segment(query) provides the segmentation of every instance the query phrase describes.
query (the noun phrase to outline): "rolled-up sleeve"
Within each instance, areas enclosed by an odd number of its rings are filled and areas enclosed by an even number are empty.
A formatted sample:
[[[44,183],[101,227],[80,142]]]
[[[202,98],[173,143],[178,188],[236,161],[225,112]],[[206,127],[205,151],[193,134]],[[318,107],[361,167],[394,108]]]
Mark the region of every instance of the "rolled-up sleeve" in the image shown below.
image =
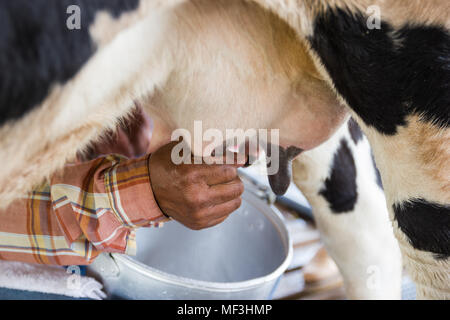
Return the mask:
[[[167,220],[159,208],[152,192],[148,163],[148,156],[131,160],[115,155],[109,155],[85,163],[69,165],[51,178],[50,182],[41,186],[28,196],[13,203],[8,209],[0,211],[0,259],[59,265],[89,264],[102,252],[114,252],[132,255],[136,253],[135,230],[141,227],[159,227]]]

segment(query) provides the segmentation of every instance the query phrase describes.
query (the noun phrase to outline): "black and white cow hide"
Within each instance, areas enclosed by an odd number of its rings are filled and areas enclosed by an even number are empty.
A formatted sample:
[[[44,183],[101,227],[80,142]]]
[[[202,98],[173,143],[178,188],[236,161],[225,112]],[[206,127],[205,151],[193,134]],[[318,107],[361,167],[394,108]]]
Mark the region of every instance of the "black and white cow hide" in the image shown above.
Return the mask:
[[[0,203],[4,207],[60,168],[105,130],[110,129],[139,102],[156,120],[166,123],[168,129],[186,128],[192,132],[194,120],[202,120],[205,129],[250,128],[280,129],[282,148],[296,147],[306,151],[294,161],[294,178],[314,207],[324,239],[344,275],[349,295],[355,298],[398,297],[401,270],[396,244],[390,234],[386,205],[404,261],[416,283],[420,298],[450,298],[450,40],[450,3],[446,0],[247,0],[0,0],[0,7],[0,182]],[[383,278],[378,289],[368,288],[365,276],[370,266],[378,267]],[[68,7],[73,5],[80,7],[81,29],[67,28]],[[381,14],[380,28],[369,28],[367,11],[370,6],[377,6]],[[272,179],[276,187],[286,183],[286,174]],[[369,142],[382,179],[374,168]],[[381,180],[386,196],[386,202],[380,188]],[[347,125],[349,114],[356,120]],[[357,130],[357,122],[367,138]]]

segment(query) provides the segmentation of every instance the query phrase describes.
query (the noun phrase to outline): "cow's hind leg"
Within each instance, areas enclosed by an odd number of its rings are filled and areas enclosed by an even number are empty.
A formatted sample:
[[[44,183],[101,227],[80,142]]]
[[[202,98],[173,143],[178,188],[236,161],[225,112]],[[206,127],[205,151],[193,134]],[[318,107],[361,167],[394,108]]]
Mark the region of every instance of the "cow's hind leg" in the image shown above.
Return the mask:
[[[384,194],[375,168],[369,143],[354,121],[347,123],[329,141],[317,148],[303,154],[294,161],[293,169],[294,181],[304,194],[312,206],[316,221],[326,247],[338,266],[344,278],[347,296],[353,299],[400,299],[401,285],[401,257],[388,216]]]
[[[317,1],[323,5],[323,11],[317,10],[309,41],[320,62],[316,61],[322,74],[352,110],[357,121],[370,141],[382,178],[388,206],[406,266],[417,285],[418,298],[450,298],[450,95],[450,38],[448,1],[428,1],[425,8],[422,1],[390,1],[377,1],[381,13],[380,28],[369,27],[366,12],[370,2],[362,1],[344,1],[350,5],[346,8],[338,1]]]
[[[394,226],[394,231],[399,243],[405,265],[416,284],[418,299],[450,299],[450,175],[448,160],[450,156],[449,142],[450,138],[450,130],[438,127],[415,116],[411,116],[408,120],[408,125],[398,129],[398,133],[394,136],[382,136],[373,129],[366,128],[380,169],[385,187],[388,206]]]

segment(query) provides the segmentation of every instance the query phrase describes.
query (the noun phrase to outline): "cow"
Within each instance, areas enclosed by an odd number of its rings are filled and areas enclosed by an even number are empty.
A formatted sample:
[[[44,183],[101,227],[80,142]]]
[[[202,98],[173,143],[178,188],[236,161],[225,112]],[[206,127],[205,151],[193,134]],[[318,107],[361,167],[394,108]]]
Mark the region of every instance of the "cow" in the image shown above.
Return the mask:
[[[450,153],[450,8],[447,0],[332,0],[34,0],[0,1],[0,159],[0,203],[4,207],[53,174],[106,131],[111,129],[139,103],[157,122],[164,123],[166,137],[178,127],[193,131],[194,120],[202,120],[204,129],[251,128],[279,129],[281,153],[294,148],[304,151],[293,161],[294,180],[312,204],[325,243],[343,273],[348,295],[352,298],[399,298],[401,273],[400,255],[416,284],[419,298],[450,298],[450,168],[448,160]],[[279,174],[270,178],[274,191],[281,194],[289,181],[291,157],[283,157]],[[378,28],[369,23],[368,8],[376,7],[381,14]],[[79,28],[70,24],[67,17],[78,10],[81,15]],[[367,280],[371,272],[379,272],[380,280],[373,287]]]

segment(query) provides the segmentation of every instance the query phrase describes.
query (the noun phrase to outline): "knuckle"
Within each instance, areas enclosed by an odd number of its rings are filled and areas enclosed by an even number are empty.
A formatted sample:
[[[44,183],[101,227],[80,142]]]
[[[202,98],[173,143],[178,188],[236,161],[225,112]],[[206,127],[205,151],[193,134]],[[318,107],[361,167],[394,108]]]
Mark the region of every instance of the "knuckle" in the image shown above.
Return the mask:
[[[198,170],[193,169],[189,169],[185,177],[185,179],[186,183],[190,185],[192,184],[196,184],[200,179],[200,174]]]
[[[231,180],[237,176],[237,169],[234,167],[229,166],[225,166],[223,169],[223,173],[224,177]]]
[[[194,200],[194,196],[189,193],[185,193],[183,198],[184,200],[184,204],[189,211],[190,212],[192,212],[196,210],[196,203]]]
[[[195,192],[193,192],[186,194],[185,198],[188,206],[191,210],[195,210],[196,211],[203,207],[205,202],[205,198],[203,194],[203,192],[199,191]]]
[[[235,196],[238,197],[242,196],[242,195],[244,192],[244,185],[240,180],[239,183],[236,184],[235,189]]]
[[[204,194],[204,192],[199,192],[193,196],[193,200],[196,205],[200,208],[203,207],[207,200],[207,198]]]
[[[238,209],[242,204],[242,198],[238,197],[240,198],[238,198],[234,200],[233,201],[232,205],[233,209],[233,211]]]
[[[191,214],[197,210],[196,204],[190,200],[188,199],[187,199],[184,204],[188,210]]]
[[[241,198],[236,198],[228,203],[224,209],[224,215],[229,215],[233,213],[235,211],[241,206],[242,200]]]
[[[227,192],[223,196],[223,200],[230,201],[237,198],[241,197],[244,191],[244,185],[241,183],[237,183],[230,185],[230,186]]]
[[[192,215],[192,217],[195,223],[202,223],[204,216],[202,211],[198,210],[199,211],[195,211]]]

